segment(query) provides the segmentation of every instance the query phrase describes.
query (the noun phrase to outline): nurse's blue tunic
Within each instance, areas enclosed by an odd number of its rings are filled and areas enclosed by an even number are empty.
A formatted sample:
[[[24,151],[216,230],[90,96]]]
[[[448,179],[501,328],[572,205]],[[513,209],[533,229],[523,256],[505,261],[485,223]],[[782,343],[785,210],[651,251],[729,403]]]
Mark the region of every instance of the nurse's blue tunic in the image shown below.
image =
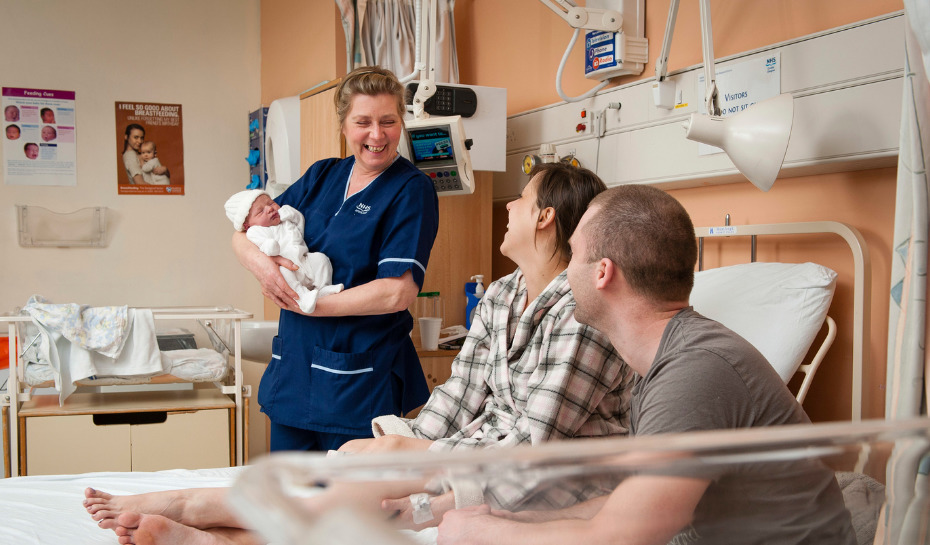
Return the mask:
[[[258,401],[272,422],[301,429],[330,433],[362,435],[371,434],[371,418],[388,414],[400,415],[424,403],[430,394],[410,336],[413,323],[408,311],[372,316],[312,317],[281,310],[278,336],[273,341],[273,357],[261,380]],[[333,268],[333,284],[342,283],[347,290],[379,278],[401,277],[409,269],[420,288],[438,227],[438,199],[431,180],[401,156],[366,188],[345,199],[355,158],[322,160],[311,166],[303,176],[275,200],[281,205],[290,205],[305,215],[305,240],[310,252],[322,252],[330,258]]]

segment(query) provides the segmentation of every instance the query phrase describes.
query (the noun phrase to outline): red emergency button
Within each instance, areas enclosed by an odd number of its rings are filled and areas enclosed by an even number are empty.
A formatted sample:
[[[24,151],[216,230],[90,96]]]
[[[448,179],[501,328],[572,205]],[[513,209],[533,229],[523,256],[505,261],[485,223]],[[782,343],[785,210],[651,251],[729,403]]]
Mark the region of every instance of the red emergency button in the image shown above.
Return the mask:
[[[580,123],[576,125],[576,132],[581,133],[579,132],[583,132],[586,130],[586,126],[584,123]]]

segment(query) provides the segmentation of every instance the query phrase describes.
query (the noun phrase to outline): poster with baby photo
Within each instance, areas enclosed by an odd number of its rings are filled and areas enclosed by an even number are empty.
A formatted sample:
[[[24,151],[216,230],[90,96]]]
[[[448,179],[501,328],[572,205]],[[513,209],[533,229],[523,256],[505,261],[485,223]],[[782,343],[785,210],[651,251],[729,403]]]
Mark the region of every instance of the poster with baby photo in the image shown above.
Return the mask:
[[[13,185],[76,186],[75,91],[3,87],[1,105],[4,112],[3,122],[4,130],[3,143],[4,183]]]
[[[139,102],[115,102],[116,134],[116,162],[118,195],[184,195],[182,105]]]

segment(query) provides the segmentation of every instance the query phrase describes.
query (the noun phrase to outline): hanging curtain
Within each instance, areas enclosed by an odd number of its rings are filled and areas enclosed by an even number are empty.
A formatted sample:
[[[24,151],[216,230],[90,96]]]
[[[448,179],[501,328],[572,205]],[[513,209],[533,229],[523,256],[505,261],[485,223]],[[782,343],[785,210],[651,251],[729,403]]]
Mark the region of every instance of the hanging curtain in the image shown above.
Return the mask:
[[[355,64],[355,48],[358,38],[356,28],[356,22],[354,0],[335,0],[335,1],[340,12],[341,20],[346,39],[346,48],[347,72],[351,71]]]
[[[343,28],[346,34],[348,71],[360,66],[378,65],[391,70],[400,78],[413,74],[415,69],[417,38],[416,11],[418,0],[335,0],[341,12]],[[454,0],[434,0],[437,8],[436,23],[436,44],[437,58],[432,61],[435,71],[434,80],[438,83],[458,83],[458,68],[455,43],[454,22]],[[428,44],[430,32],[424,32]],[[423,0],[424,4],[430,4],[432,0]],[[419,79],[418,72],[412,79]]]
[[[899,419],[928,416],[927,402],[930,389],[930,361],[926,346],[928,321],[927,290],[928,237],[930,233],[928,218],[930,187],[927,166],[930,152],[930,4],[924,0],[905,0],[905,66],[898,166],[889,328],[886,410],[886,419]],[[898,442],[887,467],[885,508],[882,513],[882,539],[875,542],[890,545],[930,544],[930,510],[927,499],[930,494],[930,445],[925,441]]]

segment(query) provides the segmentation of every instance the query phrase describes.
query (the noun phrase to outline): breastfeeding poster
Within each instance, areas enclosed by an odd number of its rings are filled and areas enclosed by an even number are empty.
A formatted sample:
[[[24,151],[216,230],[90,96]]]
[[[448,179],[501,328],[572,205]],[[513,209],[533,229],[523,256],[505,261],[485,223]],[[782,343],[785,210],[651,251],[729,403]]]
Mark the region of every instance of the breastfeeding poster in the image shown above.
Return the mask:
[[[75,91],[70,91],[3,87],[1,104],[4,112],[4,135],[3,139],[4,179],[6,184],[45,186],[75,186],[77,182],[76,169],[75,125]]]
[[[180,104],[168,104],[141,102],[115,102],[116,133],[116,162],[118,195],[184,195],[182,108]]]

